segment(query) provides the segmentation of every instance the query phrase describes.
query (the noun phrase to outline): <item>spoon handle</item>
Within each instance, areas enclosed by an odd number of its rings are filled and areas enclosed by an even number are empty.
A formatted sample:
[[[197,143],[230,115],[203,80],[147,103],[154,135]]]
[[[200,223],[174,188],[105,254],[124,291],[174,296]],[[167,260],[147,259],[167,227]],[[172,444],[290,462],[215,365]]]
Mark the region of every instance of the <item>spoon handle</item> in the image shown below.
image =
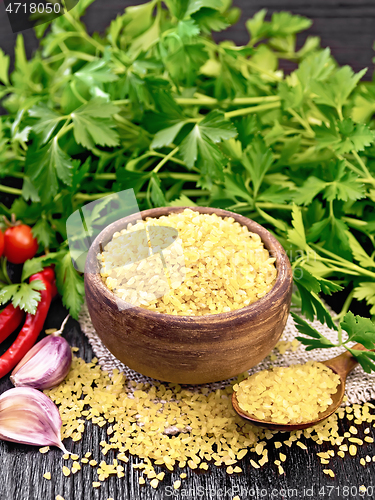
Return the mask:
[[[340,376],[344,381],[349,373],[353,370],[358,363],[356,359],[349,351],[345,351],[345,352],[341,354],[336,357],[323,362],[327,366]],[[361,350],[367,350],[363,345],[358,343],[351,347],[352,349]]]

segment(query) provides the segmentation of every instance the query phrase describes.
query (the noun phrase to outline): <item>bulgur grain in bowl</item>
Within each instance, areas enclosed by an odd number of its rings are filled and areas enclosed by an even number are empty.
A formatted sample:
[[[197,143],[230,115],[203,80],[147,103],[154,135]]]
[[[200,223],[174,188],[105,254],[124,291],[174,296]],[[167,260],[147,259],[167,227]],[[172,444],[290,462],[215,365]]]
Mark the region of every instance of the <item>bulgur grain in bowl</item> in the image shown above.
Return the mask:
[[[292,276],[289,260],[281,245],[267,230],[252,220],[225,210],[206,207],[162,207],[141,212],[142,219],[156,226],[173,226],[178,232],[177,242],[169,247],[172,255],[164,268],[150,257],[152,265],[138,271],[139,263],[131,262],[131,244],[126,251],[128,230],[140,230],[135,216],[129,216],[110,225],[99,234],[90,248],[86,264],[85,280],[86,298],[93,325],[102,341],[116,357],[138,372],[157,379],[177,383],[198,384],[227,379],[245,371],[260,362],[274,347],[282,334],[290,308]],[[158,278],[152,282],[151,271],[163,281],[164,290],[157,290]],[[118,246],[118,238],[124,238]]]

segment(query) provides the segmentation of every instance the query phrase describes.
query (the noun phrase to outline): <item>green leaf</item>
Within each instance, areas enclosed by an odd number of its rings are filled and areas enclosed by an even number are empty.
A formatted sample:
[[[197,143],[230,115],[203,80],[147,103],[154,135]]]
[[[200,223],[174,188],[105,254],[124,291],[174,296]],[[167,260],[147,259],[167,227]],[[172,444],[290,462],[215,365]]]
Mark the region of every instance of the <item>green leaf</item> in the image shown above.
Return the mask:
[[[219,12],[212,9],[203,8],[194,14],[194,19],[197,23],[200,29],[204,33],[209,34],[213,31],[218,32],[226,29],[229,25],[225,17]]]
[[[43,255],[39,257],[34,257],[33,259],[29,259],[25,262],[23,266],[22,271],[21,281],[25,281],[27,279],[32,275],[41,271],[46,267],[57,262],[56,255],[57,257],[57,253],[48,253],[50,254]]]
[[[349,66],[344,66],[331,75],[324,82],[314,81],[311,86],[312,90],[317,96],[314,100],[318,103],[327,105],[336,109],[341,108],[346,102],[348,98],[360,80],[368,70],[365,69],[356,74],[353,71]]]
[[[193,43],[182,43],[182,40],[177,44],[175,38],[170,44],[171,46],[165,59],[165,63],[172,78],[177,81],[186,82],[186,86],[192,86],[197,78],[197,74],[199,70],[207,60],[208,56],[205,45],[201,43],[191,42]]]
[[[8,73],[9,71],[10,57],[4,53],[2,49],[0,49],[0,81],[5,85],[9,85],[9,80]]]
[[[267,13],[267,9],[262,9],[256,13],[253,17],[246,21],[246,26],[251,36],[251,40],[254,44],[256,40],[257,40],[262,38],[263,34],[266,34],[268,29],[268,23],[265,23],[265,17]]]
[[[183,193],[180,197],[170,202],[169,201],[169,206],[196,206],[196,203],[195,203],[189,198],[185,195]]]
[[[237,131],[233,124],[228,120],[224,117],[224,113],[218,110],[214,110],[209,113],[198,125],[201,133],[210,139],[215,143],[219,142],[223,140],[227,140],[233,137],[237,136]]]
[[[298,281],[299,284],[308,290],[313,292],[317,295],[321,290],[321,288],[319,280],[315,277],[306,269],[302,266],[298,266],[294,269],[295,275],[297,272],[297,276],[299,276]]]
[[[332,162],[329,165],[329,170],[334,180],[331,182],[327,182],[322,196],[328,201],[332,201],[336,199],[345,201],[352,200],[357,200],[363,198],[365,194],[364,186],[356,182],[358,176],[347,170],[344,160],[336,163]]]
[[[365,300],[368,305],[372,306],[370,310],[370,314],[375,315],[375,282],[371,282],[363,281],[358,286],[354,288],[353,293],[353,297],[359,300]]]
[[[190,40],[195,37],[200,33],[200,29],[194,19],[185,19],[187,20],[180,21],[178,22],[177,29],[177,34],[184,42],[188,41],[192,41]]]
[[[271,23],[270,27],[271,29],[272,36],[285,36],[295,34],[305,30],[312,26],[312,22],[310,19],[298,15],[294,15],[288,12],[274,12],[272,16]]]
[[[189,134],[185,137],[180,146],[180,151],[182,156],[188,167],[192,168],[200,155],[200,162],[207,163],[213,163],[221,166],[225,163],[225,158],[218,148],[214,144],[222,140],[226,140],[237,135],[237,131],[231,122],[225,119],[223,112],[215,110],[207,115],[203,120],[196,124]]]
[[[74,76],[85,83],[90,87],[101,83],[112,82],[118,80],[119,77],[113,73],[105,60],[95,60],[90,62],[85,65],[78,71],[74,73]]]
[[[263,179],[273,162],[273,155],[271,150],[267,148],[265,142],[261,137],[257,136],[246,150],[242,160],[244,166],[249,173],[253,188],[254,198],[256,198],[259,189],[263,181]]]
[[[292,216],[292,221],[293,229],[288,230],[287,237],[288,241],[294,245],[298,248],[302,250],[306,249],[307,247],[305,232],[304,226],[302,218],[302,213],[300,208],[293,203]]]
[[[375,370],[375,355],[373,352],[365,351],[361,351],[353,349],[347,348],[351,353],[358,361],[366,373],[370,373]]]
[[[54,240],[54,232],[45,217],[41,217],[35,225],[33,226],[32,231],[33,235],[37,240],[39,244],[43,246],[43,248],[50,248],[51,244]]]
[[[149,179],[150,175],[149,173],[138,172],[134,172],[125,168],[117,169],[116,176],[117,182],[120,189],[128,189],[133,188],[136,193],[140,191],[147,180]]]
[[[29,67],[26,55],[23,35],[22,34],[18,34],[17,36],[15,50],[15,68],[20,72],[18,73],[23,73],[24,75],[29,74]]]
[[[354,259],[359,262],[360,266],[366,269],[371,268],[375,268],[375,262],[373,258],[369,256],[360,244],[353,234],[347,230],[346,235],[348,238],[349,243]],[[374,290],[375,293],[375,287]]]
[[[316,316],[319,321],[323,324],[326,323],[328,327],[337,330],[337,327],[333,321],[331,316],[326,307],[322,301],[316,293],[306,288],[303,284],[298,281],[300,280],[294,280],[300,294],[301,300],[301,312],[305,315],[308,320],[313,321]]]
[[[369,129],[367,125],[360,123],[355,125],[349,117],[345,122],[350,124],[350,129],[345,132],[347,139],[352,147],[351,150],[353,149],[356,151],[363,151],[367,147],[374,143],[375,136],[373,131]],[[342,152],[347,152],[346,150]],[[341,132],[344,133],[344,131]]]
[[[166,206],[167,204],[164,194],[161,188],[161,183],[159,179],[156,174],[153,173],[150,180],[150,193],[152,202],[154,206],[155,207],[159,207]]]
[[[119,111],[119,107],[107,102],[101,98],[95,98],[77,109],[71,114],[74,125],[74,136],[78,144],[81,144],[88,149],[93,149],[96,145],[107,146],[117,146],[119,143],[119,137],[117,131],[113,130],[116,126],[112,119],[113,115]]]
[[[208,8],[216,10],[220,10],[222,8],[223,4],[223,0],[189,0],[186,12],[185,11],[185,16],[189,16],[193,14],[203,8]]]
[[[327,183],[319,178],[312,176],[310,176],[304,183],[303,185],[299,187],[297,191],[293,193],[292,198],[295,203],[299,205],[306,205],[304,206],[310,205],[312,201],[325,187]]]
[[[167,128],[163,129],[156,133],[151,144],[151,148],[156,149],[166,146],[170,145],[174,140],[186,122],[184,121],[180,121],[171,126]]]
[[[33,152],[27,154],[26,170],[27,174],[33,182],[43,203],[46,203],[52,199],[58,191],[59,184],[58,179],[67,185],[71,185],[72,171],[73,166],[71,158],[60,148],[56,136],[51,142],[47,144],[42,148]]]
[[[35,280],[30,283],[24,283],[4,286],[0,291],[0,304],[4,304],[11,300],[14,307],[18,307],[22,310],[33,315],[36,313],[37,306],[41,299],[41,294],[38,292],[45,289],[45,284],[40,280]]]
[[[335,64],[331,56],[330,50],[328,47],[316,53],[313,53],[301,62],[295,73],[301,83],[305,93],[310,92],[312,83],[326,80],[335,69]]]
[[[251,204],[254,202],[247,189],[240,174],[228,173],[225,176],[225,180],[224,182],[226,189],[230,194],[230,196],[237,197],[241,197],[239,198],[244,199]]]
[[[165,3],[173,15],[178,19],[183,19],[185,15],[189,1],[190,0],[165,0]]]
[[[334,292],[335,292],[343,290],[342,286],[332,281],[320,277],[316,279],[318,279],[321,286],[321,290],[323,294],[327,295],[331,295],[333,291]]]
[[[269,203],[283,203],[290,200],[292,196],[291,188],[287,186],[284,187],[280,185],[274,184],[262,191],[261,195],[257,195],[257,201],[263,201]]]
[[[369,318],[365,318],[360,316],[356,316],[350,311],[344,315],[343,322],[340,322],[340,325],[343,330],[347,332],[348,336],[348,341],[353,341],[361,344],[368,349],[375,349],[375,325]]]
[[[271,224],[275,227],[279,229],[283,232],[285,232],[288,230],[288,226],[283,220],[274,218],[269,214],[261,209],[258,205],[256,205],[256,209],[258,212],[263,218],[265,220]]]
[[[69,310],[69,312],[74,319],[77,319],[83,303],[84,295],[84,283],[83,279],[74,268],[72,262],[69,252],[60,252],[56,265],[56,284],[59,292],[62,296],[63,305]]]
[[[53,133],[61,120],[63,119],[61,115],[50,109],[49,109],[45,103],[41,103],[34,106],[28,112],[30,116],[34,118],[38,118],[37,123],[32,126],[32,130],[37,134],[42,134],[42,145],[49,141]]]
[[[297,33],[309,28],[313,24],[311,20],[301,16],[292,14],[288,12],[274,12],[270,22],[265,21],[266,9],[263,9],[246,22],[246,25],[251,35],[251,40],[252,44],[263,38],[278,37],[286,37]]]
[[[291,314],[295,323],[296,327],[300,333],[306,335],[311,338],[307,339],[302,337],[296,337],[300,342],[307,346],[307,350],[311,350],[313,348],[330,348],[336,346],[333,344],[317,330],[314,328],[306,321],[296,314],[292,312]]]

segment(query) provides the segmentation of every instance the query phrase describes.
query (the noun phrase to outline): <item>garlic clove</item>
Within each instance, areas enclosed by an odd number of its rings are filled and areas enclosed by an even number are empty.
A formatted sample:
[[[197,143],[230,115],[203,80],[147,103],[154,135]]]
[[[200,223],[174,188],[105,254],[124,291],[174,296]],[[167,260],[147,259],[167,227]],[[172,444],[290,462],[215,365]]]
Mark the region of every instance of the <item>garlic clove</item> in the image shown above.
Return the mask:
[[[44,394],[36,389],[25,387],[17,387],[4,392],[0,397],[0,439],[13,442],[31,445],[44,446],[54,445],[60,448],[64,453],[68,453],[61,440],[61,429],[62,421],[57,406]]]
[[[13,384],[17,387],[31,387],[42,390],[51,388],[57,385],[64,380],[70,369],[72,358],[71,348],[66,340],[59,336],[50,336],[43,339],[32,347],[30,350],[14,369],[10,378]]]

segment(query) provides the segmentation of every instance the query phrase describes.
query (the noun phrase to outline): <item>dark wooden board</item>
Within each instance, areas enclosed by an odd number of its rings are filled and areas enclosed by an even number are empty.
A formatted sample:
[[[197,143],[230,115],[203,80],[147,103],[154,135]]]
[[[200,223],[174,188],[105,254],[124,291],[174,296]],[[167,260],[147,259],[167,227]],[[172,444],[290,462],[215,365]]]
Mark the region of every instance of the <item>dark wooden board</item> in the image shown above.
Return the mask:
[[[131,466],[140,460],[131,456],[129,464],[124,464],[125,477],[120,479],[112,477],[97,490],[92,487],[92,482],[97,479],[96,473],[90,465],[82,465],[82,470],[67,478],[62,473],[62,466],[65,462],[62,458],[62,451],[53,448],[45,455],[40,454],[37,448],[0,441],[0,500],[55,500],[56,495],[60,495],[66,500],[106,500],[111,497],[117,500],[181,499],[186,500],[231,500],[237,494],[242,500],[265,499],[277,500],[293,498],[334,499],[372,498],[370,496],[362,496],[357,492],[360,485],[372,486],[375,492],[375,463],[371,462],[364,467],[358,462],[362,457],[375,455],[375,444],[368,444],[360,448],[357,457],[334,458],[330,465],[336,474],[334,479],[327,477],[324,473],[316,452],[332,448],[326,443],[320,446],[308,440],[308,450],[303,450],[296,446],[282,448],[276,452],[269,443],[270,462],[260,469],[253,469],[249,462],[249,456],[245,457],[240,464],[244,472],[231,476],[226,474],[225,468],[210,466],[209,471],[197,473],[188,468],[184,471],[188,476],[183,482],[182,489],[173,496],[168,488],[179,478],[180,468],[171,474],[167,470],[164,480],[155,491],[149,485],[139,486],[138,481],[139,473]],[[65,441],[66,447],[81,456],[88,450],[92,451],[95,459],[99,462],[104,458],[99,451],[99,442],[107,437],[106,427],[100,428],[89,422],[81,442],[72,443],[69,439]],[[87,339],[82,333],[77,322],[70,319],[67,325],[65,336],[72,346],[79,347],[78,355],[88,361],[92,359],[93,354]],[[45,328],[59,327],[66,313],[60,301],[56,300],[52,305],[46,323]],[[277,458],[280,450],[288,456],[284,465],[285,475],[279,475],[273,461]],[[0,393],[12,387],[9,379],[6,377],[0,381]],[[349,428],[347,421],[340,425],[340,434]],[[52,475],[51,481],[44,479],[43,474],[49,470]],[[342,488],[346,487],[354,487],[351,493]],[[362,437],[363,425],[357,436]],[[106,458],[115,458],[109,452]],[[375,436],[374,428],[370,435]]]

